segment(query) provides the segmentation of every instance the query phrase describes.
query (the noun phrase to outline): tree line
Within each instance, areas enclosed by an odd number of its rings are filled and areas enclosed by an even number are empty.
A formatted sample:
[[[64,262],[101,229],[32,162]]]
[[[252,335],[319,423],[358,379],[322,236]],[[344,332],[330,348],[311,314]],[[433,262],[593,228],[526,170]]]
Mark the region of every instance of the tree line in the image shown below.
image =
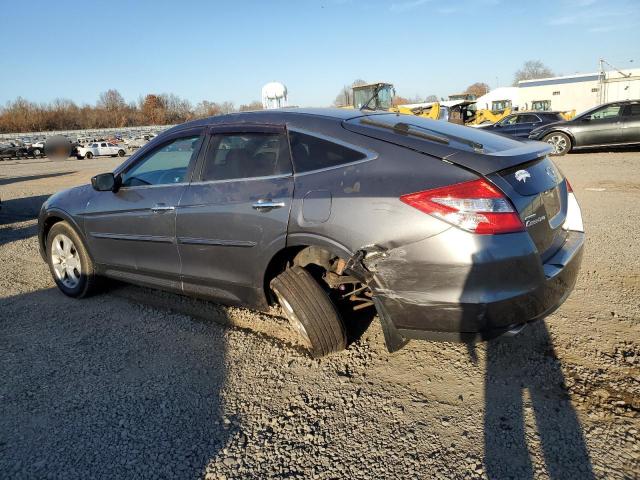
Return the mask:
[[[79,105],[69,99],[57,99],[47,103],[35,103],[20,97],[0,108],[0,133],[15,133],[39,131],[67,130],[175,124],[194,119],[240,111],[263,109],[261,102],[256,101],[236,107],[233,102],[215,102],[204,100],[195,105],[185,99],[171,93],[155,94],[148,94],[137,101],[127,103],[118,91],[112,89],[100,94],[95,105]]]

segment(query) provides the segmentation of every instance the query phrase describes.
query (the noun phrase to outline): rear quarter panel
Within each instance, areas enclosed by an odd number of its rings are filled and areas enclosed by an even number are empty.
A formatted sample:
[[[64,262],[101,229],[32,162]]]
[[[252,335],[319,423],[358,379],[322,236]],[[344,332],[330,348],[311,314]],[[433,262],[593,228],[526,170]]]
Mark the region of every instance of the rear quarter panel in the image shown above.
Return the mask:
[[[305,244],[314,240],[332,245],[338,250],[351,254],[365,247],[375,245],[385,248],[392,248],[424,239],[444,231],[451,226],[402,203],[398,197],[404,194],[475,179],[475,175],[460,168],[423,154],[347,131],[335,122],[328,122],[318,119],[311,124],[296,125],[293,121],[287,126],[291,129],[303,129],[305,133],[334,138],[368,152],[367,160],[323,170],[296,174],[289,228],[289,244]],[[318,215],[318,202],[322,202],[321,208],[329,210],[326,215]]]

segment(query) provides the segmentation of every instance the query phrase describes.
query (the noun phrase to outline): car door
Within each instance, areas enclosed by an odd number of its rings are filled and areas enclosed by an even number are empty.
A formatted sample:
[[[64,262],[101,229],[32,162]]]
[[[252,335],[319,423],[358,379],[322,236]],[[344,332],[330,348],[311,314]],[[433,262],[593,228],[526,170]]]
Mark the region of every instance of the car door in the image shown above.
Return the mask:
[[[542,121],[536,114],[520,114],[517,119],[516,126],[516,130],[514,135],[518,137],[527,138],[532,129],[540,125]]]
[[[187,185],[196,163],[203,137],[203,129],[186,130],[173,134],[156,146],[146,149],[116,172],[121,187],[115,192],[95,192],[87,206],[84,224],[90,250],[96,263],[107,266],[111,276],[123,276],[128,279],[179,289],[180,262],[175,237],[175,209]]]
[[[640,143],[640,102],[633,102],[626,105],[623,116],[623,122],[621,139],[622,143]]]
[[[609,104],[588,113],[571,122],[574,126],[571,130],[574,136],[576,146],[587,146],[616,144],[621,142],[622,132],[622,104]]]
[[[272,256],[286,245],[286,238],[293,187],[292,169],[285,127],[269,126],[245,126],[241,127],[218,127],[211,130],[209,144],[195,177],[186,189],[178,207],[176,221],[178,249],[182,262],[183,290],[220,300],[226,303],[260,306],[263,298],[263,274]]]
[[[102,156],[105,155],[109,155],[110,150],[109,149],[106,142],[102,142],[98,144],[98,155]]]

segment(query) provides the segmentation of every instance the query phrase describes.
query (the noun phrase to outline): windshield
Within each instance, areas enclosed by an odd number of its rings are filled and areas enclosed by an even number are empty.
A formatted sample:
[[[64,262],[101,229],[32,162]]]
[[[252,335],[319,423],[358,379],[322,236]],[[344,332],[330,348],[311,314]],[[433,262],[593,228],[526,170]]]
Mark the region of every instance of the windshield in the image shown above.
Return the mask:
[[[378,84],[374,85],[370,85],[360,88],[354,88],[353,93],[355,109],[360,109],[364,107],[371,110],[388,110],[392,107],[393,89],[390,85],[383,85]]]

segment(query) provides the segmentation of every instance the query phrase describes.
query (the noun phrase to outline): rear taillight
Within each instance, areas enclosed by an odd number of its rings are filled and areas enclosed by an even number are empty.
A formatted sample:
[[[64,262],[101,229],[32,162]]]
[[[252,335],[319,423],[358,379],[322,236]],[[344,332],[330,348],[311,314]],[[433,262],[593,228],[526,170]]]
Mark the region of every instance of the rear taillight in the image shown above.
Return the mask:
[[[523,224],[510,202],[499,189],[483,179],[476,180],[404,195],[400,197],[401,201],[421,211],[439,218],[467,231],[479,234],[498,234],[524,231]]]

